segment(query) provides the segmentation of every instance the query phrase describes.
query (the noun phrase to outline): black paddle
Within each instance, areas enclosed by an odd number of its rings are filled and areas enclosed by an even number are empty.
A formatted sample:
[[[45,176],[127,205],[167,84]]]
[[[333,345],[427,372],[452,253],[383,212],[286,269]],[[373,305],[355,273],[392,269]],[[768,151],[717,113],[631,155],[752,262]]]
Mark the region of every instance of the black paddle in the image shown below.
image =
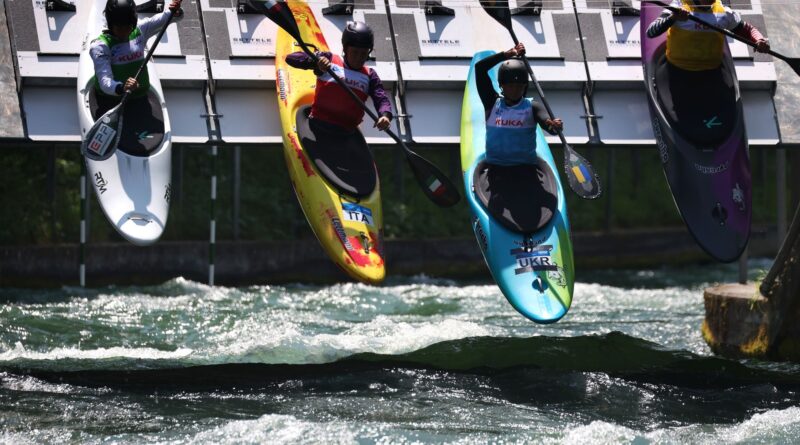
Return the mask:
[[[84,138],[81,147],[83,155],[94,160],[103,160],[109,158],[115,151],[119,142],[122,131],[124,109],[127,101],[130,95],[130,91],[125,91],[119,104],[101,116],[91,127]],[[158,34],[153,45],[149,50],[144,61],[136,73],[133,79],[138,79],[143,70],[151,59],[154,52],[173,17],[177,13],[172,13]]]
[[[707,22],[691,14],[688,15],[688,19],[699,24],[701,24],[707,27],[748,45],[754,48],[758,46],[749,40],[738,35],[729,30],[726,29]],[[791,58],[771,50],[768,50],[767,53],[786,62],[794,70],[796,74],[800,75],[800,59],[796,58]],[[672,6],[658,0],[643,0],[644,3],[649,3],[661,6],[673,12],[681,11],[681,9]]]
[[[601,194],[601,189],[598,177],[594,172],[589,162],[574,150],[567,142],[562,132],[558,130],[558,135],[564,147],[564,167],[570,187],[579,197],[586,199],[597,199]],[[480,0],[480,4],[488,14],[508,30],[516,46],[519,42],[512,27],[511,15],[507,0]],[[541,99],[551,119],[556,118],[553,113],[526,57],[522,57],[525,65]]]
[[[405,143],[388,128],[386,132],[403,150],[413,173],[422,190],[430,200],[442,207],[449,207],[454,205],[460,200],[460,196],[456,188],[449,179],[433,164],[407,147]],[[252,7],[263,13],[296,40],[298,44],[316,63],[319,59],[308,47],[302,39],[294,16],[285,1],[267,0],[248,0]],[[329,69],[328,72],[339,85],[346,90],[354,101],[371,117],[373,121],[377,122],[378,116],[368,108],[342,80],[336,73]]]

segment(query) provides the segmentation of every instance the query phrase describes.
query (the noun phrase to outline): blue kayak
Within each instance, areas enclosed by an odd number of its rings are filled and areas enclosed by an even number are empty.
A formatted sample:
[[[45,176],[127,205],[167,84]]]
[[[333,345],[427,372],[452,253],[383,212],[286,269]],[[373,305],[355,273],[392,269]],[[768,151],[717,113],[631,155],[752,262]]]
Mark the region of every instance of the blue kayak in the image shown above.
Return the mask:
[[[539,160],[538,165],[506,167],[489,166],[485,163],[486,125],[485,111],[478,92],[475,76],[475,62],[492,55],[492,50],[474,54],[463,100],[461,123],[461,162],[467,199],[470,205],[472,226],[481,251],[494,279],[512,306],[526,317],[538,323],[553,323],[563,317],[570,308],[574,286],[574,262],[564,193],[552,155],[541,128],[537,128],[536,154]],[[496,66],[489,73],[496,90],[499,91]]]

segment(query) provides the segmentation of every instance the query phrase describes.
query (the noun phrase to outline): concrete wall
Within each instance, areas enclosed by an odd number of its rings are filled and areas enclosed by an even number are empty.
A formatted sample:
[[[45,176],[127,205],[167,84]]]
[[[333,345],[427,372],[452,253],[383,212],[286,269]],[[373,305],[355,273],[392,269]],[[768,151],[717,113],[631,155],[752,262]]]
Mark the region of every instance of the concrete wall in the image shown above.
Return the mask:
[[[217,244],[215,283],[227,285],[297,282],[318,283],[348,281],[348,277],[329,260],[315,240],[271,242],[221,242]],[[159,283],[180,276],[199,282],[208,282],[208,242],[162,242],[153,246],[144,248],[125,243],[87,245],[86,264],[87,286],[149,284]],[[618,268],[647,268],[712,261],[696,244],[684,228],[602,233],[574,233],[573,241],[578,281],[582,270]],[[389,240],[386,244],[387,276],[392,277],[425,274],[429,276],[489,281],[490,277],[474,238],[461,239],[415,240]],[[78,245],[73,244],[56,246],[0,246],[0,287],[55,287],[78,284]],[[752,232],[749,250],[752,257],[774,256],[777,244],[774,228],[756,227]]]
[[[784,2],[765,2],[762,6],[772,48],[777,52],[792,58],[800,58],[800,2],[788,1]],[[775,60],[778,78],[776,94],[774,98],[777,110],[779,124],[783,144],[800,144],[800,77],[783,61]]]
[[[0,138],[22,138],[25,136],[23,126],[17,91],[17,86],[13,61],[8,23],[5,11],[5,0],[0,0]]]

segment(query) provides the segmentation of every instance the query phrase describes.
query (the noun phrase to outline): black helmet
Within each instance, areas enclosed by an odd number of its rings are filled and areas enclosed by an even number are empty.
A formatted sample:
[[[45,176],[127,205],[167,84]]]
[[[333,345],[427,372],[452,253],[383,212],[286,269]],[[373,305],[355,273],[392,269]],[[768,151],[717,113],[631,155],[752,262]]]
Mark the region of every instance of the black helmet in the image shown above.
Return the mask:
[[[523,83],[527,84],[528,80],[528,73],[524,62],[520,59],[516,58],[512,58],[503,62],[499,68],[498,79],[499,84],[516,83]]]
[[[374,37],[372,29],[365,22],[353,21],[348,21],[344,29],[342,35],[342,44],[343,48],[349,46],[372,49],[374,45]]]
[[[128,25],[135,26],[137,22],[136,6],[134,0],[108,0],[104,12],[108,26],[110,27],[114,25]]]

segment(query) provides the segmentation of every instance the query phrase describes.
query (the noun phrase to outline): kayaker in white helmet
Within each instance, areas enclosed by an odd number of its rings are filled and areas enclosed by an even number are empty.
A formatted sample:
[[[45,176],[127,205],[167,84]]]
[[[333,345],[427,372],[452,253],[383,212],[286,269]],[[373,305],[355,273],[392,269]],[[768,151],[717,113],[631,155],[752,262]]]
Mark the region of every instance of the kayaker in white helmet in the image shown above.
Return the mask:
[[[147,70],[143,70],[138,80],[133,77],[145,59],[147,40],[158,33],[171,15],[176,14],[176,18],[181,17],[180,7],[183,0],[172,0],[167,10],[146,19],[139,20],[137,14],[135,0],[108,0],[104,11],[107,27],[101,34],[91,42],[90,53],[95,69],[95,84],[98,107],[97,115],[101,115],[118,104],[126,90],[131,92],[131,100],[140,100],[146,97],[150,85]]]
[[[668,62],[678,68],[689,71],[713,70],[719,67],[722,61],[725,36],[716,31],[689,20],[688,15],[692,14],[705,21],[729,30],[753,42],[756,46],[756,51],[767,52],[770,48],[769,42],[757,28],[742,19],[739,13],[722,4],[720,0],[673,0],[671,6],[682,10],[676,14],[666,8],[659,18],[648,26],[647,35],[652,38],[668,32],[666,53]]]

